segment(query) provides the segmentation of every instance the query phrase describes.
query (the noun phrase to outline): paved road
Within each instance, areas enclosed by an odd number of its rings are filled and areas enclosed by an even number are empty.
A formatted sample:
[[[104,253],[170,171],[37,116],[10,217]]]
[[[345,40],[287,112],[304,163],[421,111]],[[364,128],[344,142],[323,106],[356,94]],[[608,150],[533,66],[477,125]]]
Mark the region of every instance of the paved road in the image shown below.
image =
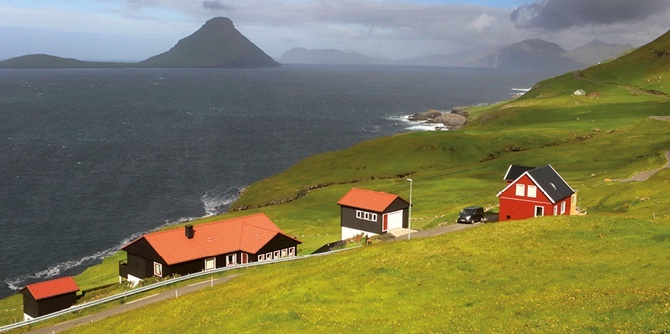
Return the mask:
[[[640,182],[648,180],[652,176],[664,169],[670,168],[670,151],[666,151],[665,156],[667,161],[665,165],[660,168],[655,169],[638,173],[630,178],[626,179],[615,179],[612,181],[623,182]]]
[[[430,237],[439,235],[458,231],[467,229],[475,227],[485,223],[496,222],[498,221],[498,214],[487,214],[486,219],[482,222],[471,224],[459,224],[459,223],[418,231],[412,231],[410,238],[417,238]],[[394,241],[406,240],[407,236],[406,229],[404,231],[396,234],[395,238],[390,239],[391,241],[396,240]]]
[[[124,304],[101,311],[97,313],[89,315],[69,321],[52,326],[41,328],[28,333],[45,334],[57,333],[78,326],[101,320],[108,317],[135,309],[145,306],[149,304],[173,298],[179,298],[179,296],[201,290],[211,286],[227,282],[240,275],[230,275],[230,276],[219,278],[212,278],[202,281],[195,282],[187,286],[181,287],[177,289],[151,295],[135,300],[127,302]]]

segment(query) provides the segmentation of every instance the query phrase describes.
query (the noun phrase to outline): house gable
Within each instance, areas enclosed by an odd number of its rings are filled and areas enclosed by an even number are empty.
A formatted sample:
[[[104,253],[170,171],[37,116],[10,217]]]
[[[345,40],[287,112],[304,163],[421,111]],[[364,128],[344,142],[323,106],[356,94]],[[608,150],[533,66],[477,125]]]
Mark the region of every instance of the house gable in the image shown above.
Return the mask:
[[[527,171],[534,169],[535,167],[522,166],[516,165],[510,165],[503,179],[508,182],[512,182],[518,178],[524,173]]]
[[[510,183],[501,191],[496,195],[499,197],[504,194],[509,197],[511,193],[515,193],[514,189],[519,184],[527,185],[531,184],[536,186],[538,190],[542,193],[547,200],[554,204],[572,195],[574,191],[560,175],[555,170],[550,164],[545,166],[526,171]]]
[[[389,212],[408,207],[409,203],[398,195],[358,188],[353,188],[336,203],[339,205],[364,210],[377,213]]]
[[[71,276],[69,276],[56,279],[27,285],[24,289],[24,291],[30,293],[33,299],[40,300],[54,297],[79,291],[79,288],[77,284]]]
[[[123,247],[122,250],[126,251],[127,254],[131,254],[139,256],[143,258],[158,262],[165,263],[166,262],[143,236],[131,243]]]

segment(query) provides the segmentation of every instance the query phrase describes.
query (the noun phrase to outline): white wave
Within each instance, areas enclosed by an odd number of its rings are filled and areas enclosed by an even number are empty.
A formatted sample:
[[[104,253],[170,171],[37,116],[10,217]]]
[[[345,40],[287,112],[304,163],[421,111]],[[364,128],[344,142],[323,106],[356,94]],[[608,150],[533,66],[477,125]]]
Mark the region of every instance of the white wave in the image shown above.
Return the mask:
[[[514,91],[521,92],[527,92],[531,90],[531,88],[513,88],[510,90]]]
[[[149,231],[137,232],[124,239],[116,246],[76,259],[72,259],[58,263],[38,272],[4,279],[4,283],[12,290],[17,291],[25,287],[25,285],[59,276],[62,273],[75,268],[94,264],[118,252],[124,246],[134,240],[147,233],[153,232],[169,226],[197,219],[224,213],[228,208],[238,197],[239,189],[235,188],[228,188],[227,190],[221,191],[214,190],[206,192],[201,198],[205,212],[205,215],[201,217],[185,217],[175,220],[167,220],[161,225]]]
[[[29,274],[11,278],[4,279],[4,281],[11,290],[19,290],[31,282],[47,279],[58,276],[63,272],[83,265],[91,264],[95,262],[100,261],[104,258],[112,255],[119,251],[122,246],[138,236],[133,235],[133,237],[129,238],[116,247],[111,248],[97,252],[93,254],[82,257],[78,259],[73,259],[58,263],[45,269],[32,274]]]
[[[216,189],[206,192],[201,198],[205,212],[205,217],[209,217],[226,212],[229,207],[238,197],[239,189],[235,188],[233,193],[232,188],[227,188],[229,189],[223,191],[219,191]]]
[[[443,127],[438,123],[426,123],[422,121],[413,121],[409,120],[410,115],[404,115],[402,116],[391,116],[386,119],[388,119],[397,122],[400,126],[404,126],[406,130],[411,131],[429,131],[444,130],[448,130]]]

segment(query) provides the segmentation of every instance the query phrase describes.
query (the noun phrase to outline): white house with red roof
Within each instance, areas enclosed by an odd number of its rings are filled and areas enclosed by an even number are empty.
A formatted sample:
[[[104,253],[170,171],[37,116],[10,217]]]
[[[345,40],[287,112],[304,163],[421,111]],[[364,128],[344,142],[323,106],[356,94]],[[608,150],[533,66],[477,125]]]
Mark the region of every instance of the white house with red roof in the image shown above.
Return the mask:
[[[297,256],[297,246],[301,242],[283,232],[263,213],[197,225],[187,225],[182,229],[173,229],[146,234],[121,248],[127,253],[127,260],[120,262],[119,271],[120,281],[127,280],[135,283],[152,276],[164,277],[176,274],[182,275],[234,265]]]
[[[24,320],[28,320],[65,309],[69,308],[75,304],[77,299],[76,295],[80,288],[71,276],[60,278],[36,283],[28,285],[21,290],[23,297]]]
[[[342,197],[337,203],[341,209],[341,236],[342,240],[348,239],[354,236],[363,234],[369,237],[384,234],[395,229],[399,229],[408,228],[409,208],[409,202],[397,195],[388,193],[356,188],[352,188],[349,192]]]

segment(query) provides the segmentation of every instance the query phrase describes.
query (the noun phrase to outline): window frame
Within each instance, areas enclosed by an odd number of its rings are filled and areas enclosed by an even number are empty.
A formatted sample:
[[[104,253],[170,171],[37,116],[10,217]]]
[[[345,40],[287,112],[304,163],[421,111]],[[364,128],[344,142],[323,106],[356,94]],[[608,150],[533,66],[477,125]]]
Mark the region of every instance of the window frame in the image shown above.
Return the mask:
[[[161,277],[163,277],[163,272],[162,263],[156,262],[154,260],[153,264],[153,268],[154,276]]]
[[[207,270],[205,271],[216,269],[216,257],[211,257],[209,258],[205,258],[204,263],[204,270]],[[208,268],[208,262],[211,262],[212,266],[211,268]]]
[[[515,189],[515,195],[521,197],[525,197],[525,185],[523,184],[517,183]]]
[[[370,221],[375,222],[377,222],[378,216],[378,214],[376,213],[366,211],[362,210],[356,210],[356,218],[358,219]]]

